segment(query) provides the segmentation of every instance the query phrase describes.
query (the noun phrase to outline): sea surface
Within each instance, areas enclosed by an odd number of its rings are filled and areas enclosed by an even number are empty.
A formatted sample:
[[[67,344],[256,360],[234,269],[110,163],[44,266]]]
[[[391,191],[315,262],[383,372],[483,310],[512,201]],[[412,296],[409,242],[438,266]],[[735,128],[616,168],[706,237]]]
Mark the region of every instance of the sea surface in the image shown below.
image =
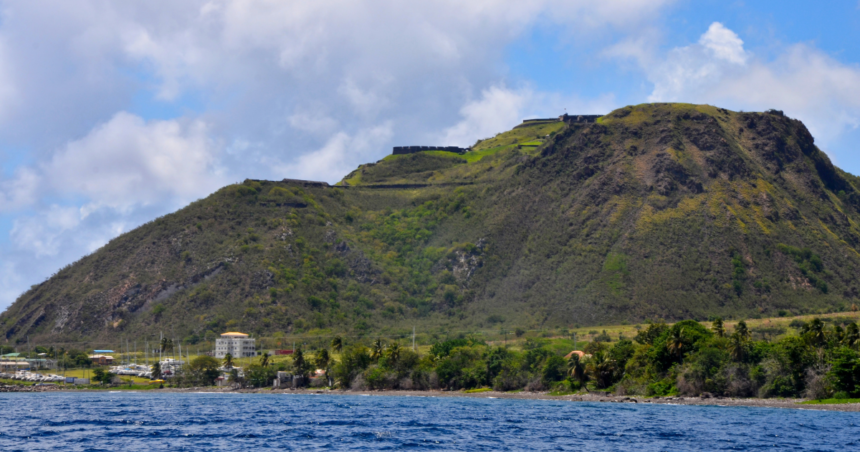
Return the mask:
[[[384,396],[196,393],[96,393],[0,393],[0,451],[129,451],[372,450],[587,450],[681,451],[696,450],[860,450],[860,413],[744,407],[680,406],[499,399]]]

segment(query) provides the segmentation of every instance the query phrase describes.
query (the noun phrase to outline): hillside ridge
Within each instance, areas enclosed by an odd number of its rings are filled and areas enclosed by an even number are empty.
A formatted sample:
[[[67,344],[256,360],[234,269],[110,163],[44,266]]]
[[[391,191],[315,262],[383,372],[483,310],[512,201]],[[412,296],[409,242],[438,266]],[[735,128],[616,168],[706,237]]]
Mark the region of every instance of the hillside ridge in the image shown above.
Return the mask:
[[[767,316],[779,311],[801,314],[847,309],[860,295],[855,279],[860,239],[860,179],[833,166],[804,125],[778,111],[740,113],[701,104],[644,104],[621,108],[592,120],[525,123],[458,152],[432,150],[390,155],[377,162],[361,165],[335,185],[287,179],[278,182],[250,180],[222,188],[210,196],[120,236],[22,295],[0,318],[0,331],[10,343],[29,337],[61,341],[81,341],[116,335],[151,335],[168,328],[188,341],[208,340],[228,328],[256,333],[334,331],[360,335],[405,330],[415,325],[442,334],[450,329],[574,326],[720,316]]]

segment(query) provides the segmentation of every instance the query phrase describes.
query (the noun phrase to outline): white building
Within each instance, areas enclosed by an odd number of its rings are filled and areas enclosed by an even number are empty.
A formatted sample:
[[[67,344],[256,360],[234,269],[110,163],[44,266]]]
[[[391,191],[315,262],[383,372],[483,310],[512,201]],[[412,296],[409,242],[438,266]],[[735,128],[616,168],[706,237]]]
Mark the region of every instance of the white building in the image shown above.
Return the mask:
[[[246,357],[252,357],[257,356],[255,345],[255,339],[249,338],[247,334],[236,332],[227,332],[222,334],[220,338],[216,340],[215,355],[216,358],[224,358],[228,353],[235,358]]]

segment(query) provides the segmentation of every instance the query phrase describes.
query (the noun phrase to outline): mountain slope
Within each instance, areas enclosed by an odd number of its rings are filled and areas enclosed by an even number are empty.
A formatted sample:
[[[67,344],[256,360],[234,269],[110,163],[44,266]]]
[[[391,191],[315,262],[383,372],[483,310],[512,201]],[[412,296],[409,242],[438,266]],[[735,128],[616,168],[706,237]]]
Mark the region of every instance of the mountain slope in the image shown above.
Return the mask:
[[[855,277],[860,237],[860,180],[834,167],[802,124],[777,112],[737,113],[713,107],[682,104],[648,104],[621,108],[589,124],[553,122],[525,125],[480,142],[465,154],[437,151],[392,156],[358,168],[335,187],[292,181],[250,181],[224,188],[207,198],[127,233],[27,292],[0,317],[0,330],[10,342],[30,336],[53,341],[79,341],[123,335],[148,336],[167,330],[192,342],[211,338],[225,329],[242,329],[256,334],[323,329],[347,333],[401,331],[419,324],[425,331],[516,326],[537,327],[665,319],[768,315],[783,311],[799,313],[848,308],[859,296]]]

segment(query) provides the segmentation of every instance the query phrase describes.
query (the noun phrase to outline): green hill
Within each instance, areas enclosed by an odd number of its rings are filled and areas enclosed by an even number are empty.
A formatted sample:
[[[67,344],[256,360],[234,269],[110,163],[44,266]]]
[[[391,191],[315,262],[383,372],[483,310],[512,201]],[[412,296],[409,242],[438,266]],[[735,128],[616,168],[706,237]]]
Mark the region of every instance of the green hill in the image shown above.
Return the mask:
[[[126,233],[22,295],[0,318],[0,328],[7,340],[76,341],[168,331],[190,340],[210,339],[228,328],[262,334],[326,330],[348,334],[407,330],[416,324],[426,332],[459,329],[576,326],[720,316],[769,316],[781,311],[797,314],[846,309],[857,300],[860,232],[860,179],[834,167],[802,123],[778,112],[738,113],[714,107],[683,104],[649,104],[621,108],[589,124],[542,123],[522,126],[480,142],[463,154],[435,151],[394,156],[358,168],[335,187],[297,181],[251,181],[226,187],[208,197]]]

